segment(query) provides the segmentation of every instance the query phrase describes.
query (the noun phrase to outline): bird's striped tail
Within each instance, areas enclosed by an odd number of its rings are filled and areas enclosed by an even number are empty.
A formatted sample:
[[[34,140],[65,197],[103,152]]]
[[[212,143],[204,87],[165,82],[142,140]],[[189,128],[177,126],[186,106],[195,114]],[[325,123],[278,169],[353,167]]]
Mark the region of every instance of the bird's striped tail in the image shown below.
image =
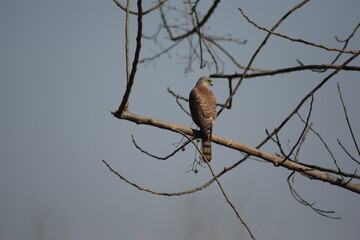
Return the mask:
[[[207,161],[210,162],[212,158],[211,141],[202,140],[202,152]],[[204,160],[205,162],[205,159]]]

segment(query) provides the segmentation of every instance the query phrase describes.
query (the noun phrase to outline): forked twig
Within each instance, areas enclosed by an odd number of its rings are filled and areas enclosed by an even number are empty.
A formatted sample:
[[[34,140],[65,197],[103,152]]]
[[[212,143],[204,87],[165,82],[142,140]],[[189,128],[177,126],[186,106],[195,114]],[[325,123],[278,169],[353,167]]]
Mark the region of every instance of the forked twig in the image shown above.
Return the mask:
[[[315,131],[311,125],[307,124],[309,129],[319,138],[322,143],[329,153],[331,157],[332,158],[334,163],[338,170],[339,175],[343,176],[343,172],[340,169],[335,158],[335,157],[326,143],[320,135],[320,134]],[[303,123],[306,124],[306,123],[303,119],[299,113],[297,113],[298,116]]]
[[[142,12],[142,15],[145,15],[155,10],[161,6],[163,4],[169,0],[161,0],[163,1],[158,1],[160,2],[156,5],[147,10]],[[126,11],[127,11],[127,8],[122,5],[121,4],[118,0],[113,0],[114,3],[123,10]],[[130,11],[129,12],[131,14],[136,15],[140,14],[138,12]]]
[[[266,138],[258,145],[260,146],[264,145],[273,135],[279,132],[282,128],[293,116],[300,108],[306,101],[309,97],[310,97],[319,89],[330,79],[336,74],[345,66],[349,63],[354,59],[359,56],[360,53],[358,53],[353,55],[343,63],[340,67],[336,69],[326,77],[305,96],[295,108],[285,119],[278,127],[274,129],[272,133]]]
[[[269,32],[262,42],[256,50],[249,62],[243,73],[243,75],[238,82],[234,89],[232,93],[228,98],[225,103],[223,107],[217,112],[217,116],[219,116],[224,109],[229,103],[230,101],[236,93],[244,79],[245,74],[246,75],[250,68],[253,62],[260,51],[266,43],[269,38],[270,38],[271,34]],[[274,31],[288,16],[296,10],[300,8],[310,0],[304,0],[304,1],[297,5],[286,13],[272,28],[271,31]]]
[[[255,238],[252,233],[250,229],[245,222],[241,217],[235,206],[233,204],[228,197],[222,185],[215,174],[210,164],[206,159],[202,152],[194,141],[184,133],[180,131],[177,131],[181,134],[190,141],[191,141],[197,150],[199,154],[201,154],[204,161],[207,165],[213,177],[217,183],[223,195],[227,202],[233,210],[235,213],[240,222],[242,223],[248,232],[251,238],[255,240]]]
[[[360,162],[353,157],[346,149],[341,143],[339,139],[337,139],[337,141],[340,146],[351,159],[357,163],[360,164]]]
[[[186,142],[179,147],[171,153],[164,157],[157,156],[153,154],[150,153],[139,146],[135,140],[134,136],[132,135],[131,134],[132,141],[135,147],[143,153],[153,158],[160,160],[166,160],[173,156],[179,151],[183,149],[188,143],[189,145],[189,141]]]
[[[313,43],[305,40],[292,38],[282,34],[275,32],[274,33],[274,29],[269,30],[256,24],[253,20],[252,22],[249,17],[245,15],[245,14],[241,8],[238,9],[246,20],[257,28],[264,31],[268,32],[270,34],[274,35],[287,39],[291,41],[298,42],[315,47],[321,48],[330,51],[334,51],[342,53],[355,54],[360,52],[360,51],[355,51],[340,49],[328,47],[318,44]]]
[[[300,142],[304,134],[308,127],[309,120],[311,115],[312,109],[314,98],[313,94],[312,96],[311,94],[311,100],[310,104],[309,111],[306,122],[305,126],[296,143],[293,147],[290,152],[284,159],[280,164],[280,165],[284,163],[292,154],[293,152]]]
[[[304,198],[303,199],[300,195],[294,188],[291,183],[291,179],[294,182],[295,171],[294,171],[288,176],[287,181],[289,186],[290,192],[296,201],[297,201],[305,206],[308,206],[318,214],[325,217],[333,219],[341,219],[341,217],[336,217],[328,215],[331,214],[335,213],[335,211],[331,210],[330,211],[326,210],[324,210],[314,207],[315,203],[309,204],[311,203],[307,202]]]
[[[355,34],[355,33],[360,26],[360,23],[358,23],[358,25],[354,28],[352,33],[350,34],[348,38],[344,40],[339,40],[335,35],[335,39],[339,42],[345,42],[344,46],[343,46],[342,50],[345,50],[350,40]],[[338,54],[332,62],[333,65],[339,58],[342,54],[342,52],[339,52]]]

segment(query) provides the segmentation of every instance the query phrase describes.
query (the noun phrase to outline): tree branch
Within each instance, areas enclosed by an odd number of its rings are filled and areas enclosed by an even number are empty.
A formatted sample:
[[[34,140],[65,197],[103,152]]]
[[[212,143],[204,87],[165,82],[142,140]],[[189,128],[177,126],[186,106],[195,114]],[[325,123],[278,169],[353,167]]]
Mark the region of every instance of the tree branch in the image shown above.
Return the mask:
[[[130,96],[132,86],[133,86],[138,63],[139,61],[140,52],[141,48],[142,26],[142,0],[138,0],[137,3],[139,15],[138,13],[138,30],[136,40],[136,47],[131,71],[130,76],[127,82],[127,85],[126,90],[124,94],[123,99],[121,103],[117,112],[117,114],[121,115],[126,108],[127,108],[129,96]]]
[[[241,74],[237,73],[233,74],[213,74],[209,76],[212,78],[230,78],[230,79],[243,77],[244,78],[251,78],[267,76],[271,76],[279,74],[294,72],[297,72],[305,70],[322,70],[333,69],[337,69],[341,67],[340,65],[334,65],[325,64],[321,65],[304,65],[293,67],[274,70],[271,70],[259,72],[248,74]],[[360,66],[345,66],[341,69],[343,70],[354,71],[360,71]]]
[[[151,8],[147,10],[142,12],[142,15],[145,15],[155,10],[160,7],[160,6],[168,1],[169,0],[162,0],[164,1],[159,1],[159,3],[153,7],[151,7]],[[122,5],[121,4],[118,0],[113,0],[114,3],[120,8],[125,11],[127,11],[127,8]],[[131,14],[136,15],[140,14],[138,12],[130,11],[129,12]]]
[[[279,126],[280,127],[275,128],[273,132],[270,134],[268,136],[259,146],[261,146],[267,142],[274,134],[278,133],[287,122],[292,118],[294,114],[298,112],[298,111],[305,102],[310,97],[319,89],[330,79],[336,74],[344,67],[354,59],[359,56],[360,53],[358,53],[353,55],[343,63],[340,67],[335,70],[321,81],[321,82],[306,95],[295,108],[285,119]]]
[[[252,22],[249,17],[245,15],[242,9],[240,7],[239,10],[243,16],[246,20],[257,28],[264,31],[268,32],[270,34],[274,35],[287,39],[291,41],[298,42],[320,48],[330,51],[334,51],[343,53],[354,54],[359,53],[360,51],[355,51],[340,49],[327,47],[319,44],[317,44],[307,41],[300,39],[295,39],[279,33],[273,31],[273,29],[271,30],[269,30],[256,24],[253,20]]]
[[[248,64],[243,73],[243,76],[246,76],[247,73],[251,67],[252,64],[258,54],[263,47],[264,47],[271,35],[269,32],[267,35],[259,46],[256,50],[254,54],[252,56]],[[300,3],[287,12],[283,17],[281,17],[279,21],[272,27],[271,31],[274,31],[289,15],[306,4],[309,0],[305,0]],[[241,77],[234,89],[232,93],[228,98],[225,103],[224,106],[227,106],[233,97],[235,95],[241,84],[244,79],[244,77]],[[222,107],[217,113],[217,116],[219,116],[224,109],[226,107]]]
[[[197,32],[197,29],[202,27],[207,21],[210,17],[220,2],[220,0],[214,0],[214,2],[207,13],[204,17],[199,23],[199,24],[192,29],[185,33],[181,35],[174,37],[171,31],[164,14],[161,6],[159,7],[160,11],[161,17],[163,21],[164,26],[166,29],[168,33],[171,40],[175,41],[185,38],[194,33]]]
[[[357,152],[360,157],[360,150],[355,137],[349,120],[345,104],[343,99],[342,96],[340,88],[339,83],[337,83],[337,87],[338,89],[339,95],[343,109],[345,116],[346,121],[351,135],[353,141],[357,151]]]
[[[223,146],[237,150],[262,159],[272,163],[276,166],[284,167],[290,170],[294,170],[311,179],[314,179],[329,183],[360,194],[360,184],[348,182],[334,176],[289,160],[286,160],[282,165],[281,162],[285,159],[266,152],[246,145],[242,143],[233,141],[233,140],[214,135],[213,134],[212,139],[213,142]],[[120,115],[115,111],[110,111],[114,116],[120,119],[124,119],[133,122],[137,124],[143,124],[152,126],[172,131],[178,133],[179,131],[191,136],[198,138],[200,135],[199,131],[183,126],[147,117],[139,116],[129,112],[125,111]]]
[[[250,229],[246,223],[241,217],[238,211],[234,205],[230,200],[225,191],[223,187],[213,170],[210,163],[209,163],[204,155],[195,142],[189,137],[185,134],[179,131],[179,133],[188,139],[188,141],[191,141],[194,146],[197,150],[202,156],[202,158],[207,165],[210,171],[213,178],[214,178],[218,185],[225,199],[230,206],[233,210],[239,220],[244,226],[247,230],[251,238],[255,240],[255,238]]]

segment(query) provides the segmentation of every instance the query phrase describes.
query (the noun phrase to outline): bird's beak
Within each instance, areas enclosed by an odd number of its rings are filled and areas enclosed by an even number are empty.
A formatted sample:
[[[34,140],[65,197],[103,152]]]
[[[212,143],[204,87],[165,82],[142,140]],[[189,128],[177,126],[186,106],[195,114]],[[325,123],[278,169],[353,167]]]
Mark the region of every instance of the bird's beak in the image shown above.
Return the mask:
[[[210,86],[213,86],[213,82],[211,80],[210,82]]]

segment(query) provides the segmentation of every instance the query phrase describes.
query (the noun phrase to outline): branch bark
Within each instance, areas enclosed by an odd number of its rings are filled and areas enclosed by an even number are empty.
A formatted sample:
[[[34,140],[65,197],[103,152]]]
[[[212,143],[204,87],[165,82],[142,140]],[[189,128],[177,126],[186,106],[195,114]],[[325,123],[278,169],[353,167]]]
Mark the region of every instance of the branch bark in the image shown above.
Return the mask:
[[[342,70],[353,71],[360,71],[360,66],[347,66],[341,67],[341,65],[334,65],[324,64],[322,65],[310,65],[298,66],[273,70],[259,72],[243,75],[245,74],[234,73],[236,74],[213,74],[209,76],[212,78],[223,78],[230,79],[243,77],[244,78],[251,78],[267,76],[272,76],[278,74],[288,73],[293,72],[297,72],[307,70],[319,70],[336,69],[341,68]]]
[[[141,48],[142,28],[142,0],[138,0],[137,2],[138,12],[139,12],[138,17],[138,30],[136,40],[136,46],[133,63],[132,62],[132,67],[129,79],[127,79],[127,83],[126,90],[124,94],[123,98],[118,110],[117,114],[121,115],[127,107],[129,96],[130,98],[131,89],[134,83],[136,71],[137,71],[137,67],[139,60],[140,52]]]
[[[360,194],[360,184],[348,182],[330,174],[322,172],[318,170],[301,164],[290,160],[287,160],[283,162],[284,158],[279,157],[266,152],[229,139],[214,135],[213,134],[212,139],[213,142],[223,146],[237,150],[262,159],[269,162],[273,163],[276,167],[284,167],[290,170],[298,172],[307,177],[311,179],[319,180],[325,182],[329,183]],[[143,124],[152,126],[171,131],[178,133],[179,131],[190,136],[194,136],[196,138],[200,136],[198,131],[184,126],[159,120],[153,118],[136,115],[125,110],[120,117],[117,111],[110,111],[114,116],[120,119],[124,119],[133,122],[137,124]]]

